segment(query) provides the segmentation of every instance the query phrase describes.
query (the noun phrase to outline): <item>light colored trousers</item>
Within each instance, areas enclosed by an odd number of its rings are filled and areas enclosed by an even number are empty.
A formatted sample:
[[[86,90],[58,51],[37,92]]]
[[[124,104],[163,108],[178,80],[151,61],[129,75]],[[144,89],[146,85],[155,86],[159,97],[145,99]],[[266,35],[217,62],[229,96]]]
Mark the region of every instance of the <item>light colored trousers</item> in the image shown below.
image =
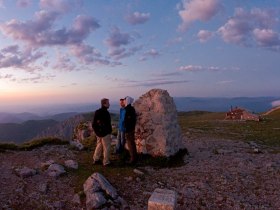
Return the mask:
[[[109,164],[110,163],[109,159],[110,157],[111,139],[111,135],[109,134],[103,137],[98,137],[97,135],[97,145],[93,156],[93,160],[96,161],[100,160],[100,158],[103,151],[103,165]]]

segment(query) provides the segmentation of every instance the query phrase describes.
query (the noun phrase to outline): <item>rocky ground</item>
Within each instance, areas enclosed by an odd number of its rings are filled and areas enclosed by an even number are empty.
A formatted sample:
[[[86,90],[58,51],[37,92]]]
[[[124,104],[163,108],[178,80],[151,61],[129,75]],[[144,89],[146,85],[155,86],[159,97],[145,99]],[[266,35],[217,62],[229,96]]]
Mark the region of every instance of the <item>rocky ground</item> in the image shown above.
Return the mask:
[[[147,209],[148,200],[155,188],[166,188],[177,192],[177,209],[274,209],[280,209],[280,148],[271,148],[258,145],[253,142],[247,143],[222,139],[211,139],[203,137],[194,139],[186,138],[184,143],[190,153],[185,158],[185,165],[174,168],[163,168],[159,169],[149,166],[142,166],[137,168],[145,174],[143,175],[136,173],[123,176],[116,174],[107,178],[117,190],[119,195],[127,202],[128,210]],[[80,164],[83,151],[70,150],[68,145],[61,146],[46,146],[30,151],[10,151],[0,154],[0,206],[4,209],[86,209],[83,196],[79,205],[76,182],[78,174],[74,170],[67,170],[67,174],[57,177],[50,177],[41,164],[51,160],[60,164],[69,159],[75,160]],[[17,171],[25,166],[36,170],[36,174],[28,177],[20,176]],[[110,208],[105,207],[102,209],[118,209],[111,206]],[[91,166],[93,173],[96,166]]]

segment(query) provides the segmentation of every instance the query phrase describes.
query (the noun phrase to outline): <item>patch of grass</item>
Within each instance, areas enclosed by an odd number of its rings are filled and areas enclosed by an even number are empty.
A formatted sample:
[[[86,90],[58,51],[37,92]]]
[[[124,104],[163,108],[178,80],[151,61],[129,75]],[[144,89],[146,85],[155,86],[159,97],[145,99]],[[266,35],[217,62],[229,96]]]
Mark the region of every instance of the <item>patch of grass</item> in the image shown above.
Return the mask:
[[[66,141],[56,138],[44,138],[40,139],[37,139],[26,142],[22,144],[6,143],[0,143],[0,150],[1,152],[5,152],[7,150],[32,150],[32,149],[40,147],[46,145],[61,145],[70,144],[68,143],[70,142]]]
[[[178,114],[178,120],[183,132],[193,137],[209,136],[215,138],[223,138],[237,140],[249,141],[253,141],[269,146],[280,146],[280,110],[276,110],[279,112],[273,112],[261,121],[260,122],[250,121],[229,121],[223,120],[225,116],[225,113],[191,112],[182,112]]]
[[[32,149],[40,147],[46,145],[61,145],[70,144],[68,143],[70,142],[66,141],[56,138],[43,138],[41,139],[37,139],[26,142],[18,146],[19,149],[22,150],[32,150]]]
[[[17,145],[13,143],[1,143],[0,146],[0,152],[5,152],[7,150],[18,150],[18,145]]]

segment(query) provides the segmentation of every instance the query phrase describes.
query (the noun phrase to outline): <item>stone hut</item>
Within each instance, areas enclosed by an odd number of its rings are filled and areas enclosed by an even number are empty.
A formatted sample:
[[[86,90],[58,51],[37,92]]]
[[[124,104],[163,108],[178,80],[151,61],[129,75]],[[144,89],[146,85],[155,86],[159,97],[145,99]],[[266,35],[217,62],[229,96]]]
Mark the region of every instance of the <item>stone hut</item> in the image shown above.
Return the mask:
[[[225,121],[226,120],[240,120],[249,121],[247,120],[256,121],[260,121],[260,117],[258,115],[254,114],[243,108],[237,107],[235,108],[231,108],[229,112],[226,113]]]
[[[178,123],[176,106],[172,98],[166,90],[158,89],[152,89],[143,95],[138,99],[133,104],[137,114],[137,122],[135,132],[136,144],[138,153],[149,154],[153,156],[166,156],[168,157],[175,154],[177,152],[182,148],[182,138],[181,129]]]

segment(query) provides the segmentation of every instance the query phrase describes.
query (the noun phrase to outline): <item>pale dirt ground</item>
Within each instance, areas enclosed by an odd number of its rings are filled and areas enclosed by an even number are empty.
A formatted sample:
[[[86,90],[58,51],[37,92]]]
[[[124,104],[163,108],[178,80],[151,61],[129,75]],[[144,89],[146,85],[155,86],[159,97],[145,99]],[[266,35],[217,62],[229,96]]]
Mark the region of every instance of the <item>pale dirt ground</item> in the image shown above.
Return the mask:
[[[148,200],[155,188],[166,188],[177,192],[177,210],[190,209],[201,209],[271,209],[275,210],[280,209],[280,148],[272,148],[236,141],[221,139],[211,139],[207,138],[191,139],[185,138],[184,144],[191,155],[185,157],[185,165],[177,168],[170,168],[156,169],[149,166],[137,168],[145,173],[144,176],[137,176],[119,177],[115,180],[109,180],[116,189],[121,197],[126,200],[131,210],[147,209]],[[79,161],[81,152],[69,150],[67,146],[46,146],[30,151],[22,151],[18,152],[12,151],[0,153],[0,209],[85,209],[85,204],[77,205],[72,203],[75,192],[73,187],[74,173],[69,173],[57,178],[50,177],[40,169],[42,163],[51,159],[59,163],[70,158]],[[26,178],[21,178],[15,173],[15,169],[25,166],[37,169],[39,174]],[[258,152],[254,149],[258,147]]]

